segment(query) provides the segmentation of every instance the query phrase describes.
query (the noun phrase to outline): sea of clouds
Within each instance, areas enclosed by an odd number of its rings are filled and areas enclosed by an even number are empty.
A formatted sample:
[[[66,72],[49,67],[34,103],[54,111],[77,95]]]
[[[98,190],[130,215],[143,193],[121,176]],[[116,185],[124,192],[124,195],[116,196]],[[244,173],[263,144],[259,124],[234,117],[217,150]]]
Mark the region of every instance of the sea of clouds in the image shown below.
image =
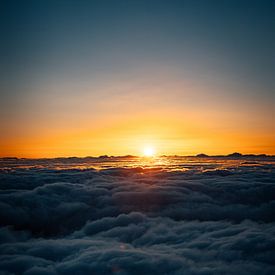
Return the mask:
[[[0,171],[0,274],[23,274],[27,275],[52,274],[135,274],[139,275],[154,274],[224,274],[255,274],[268,275],[275,274],[275,180],[274,164],[247,162],[243,165],[237,165],[228,169],[221,168],[210,169],[201,165],[190,165],[188,169],[180,170],[170,170],[158,168],[147,169],[141,168],[78,169],[20,168]]]

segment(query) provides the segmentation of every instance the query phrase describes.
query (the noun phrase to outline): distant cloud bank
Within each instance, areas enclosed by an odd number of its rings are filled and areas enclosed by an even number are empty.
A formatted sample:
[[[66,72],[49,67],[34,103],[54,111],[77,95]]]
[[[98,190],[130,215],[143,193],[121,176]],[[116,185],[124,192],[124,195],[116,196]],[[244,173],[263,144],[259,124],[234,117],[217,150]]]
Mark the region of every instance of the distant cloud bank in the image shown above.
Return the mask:
[[[176,274],[263,274],[275,274],[274,258],[275,252],[275,205],[274,164],[270,163],[247,161],[238,166],[233,163],[226,167],[218,167],[213,163],[190,164],[186,170],[173,170],[130,168],[109,168],[101,170],[89,169],[84,170],[76,169],[57,170],[48,168],[16,168],[0,171],[0,223],[0,274],[121,274]]]

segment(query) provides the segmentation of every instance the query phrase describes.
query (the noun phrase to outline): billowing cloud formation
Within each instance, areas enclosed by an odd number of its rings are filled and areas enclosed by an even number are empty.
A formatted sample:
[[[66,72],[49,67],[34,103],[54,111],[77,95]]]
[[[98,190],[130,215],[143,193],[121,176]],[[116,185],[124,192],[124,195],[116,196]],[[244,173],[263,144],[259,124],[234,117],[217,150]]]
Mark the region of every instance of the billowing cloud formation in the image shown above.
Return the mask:
[[[274,260],[275,252],[275,201],[274,168],[273,164],[255,163],[243,163],[243,165],[234,165],[229,168],[219,167],[208,162],[204,165],[190,165],[181,170],[144,169],[140,168],[112,168],[98,171],[93,169],[81,170],[77,169],[59,170],[41,168],[4,170],[0,174],[1,179],[0,212],[0,266],[1,274],[160,274],[275,274]]]

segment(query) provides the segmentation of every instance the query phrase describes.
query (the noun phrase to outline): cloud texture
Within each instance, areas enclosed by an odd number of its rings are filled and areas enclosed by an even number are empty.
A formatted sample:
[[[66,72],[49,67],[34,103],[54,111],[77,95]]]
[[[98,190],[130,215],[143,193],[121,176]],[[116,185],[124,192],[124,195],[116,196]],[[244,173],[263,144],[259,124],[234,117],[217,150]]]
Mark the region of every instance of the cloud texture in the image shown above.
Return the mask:
[[[1,171],[0,216],[0,274],[7,274],[165,274],[275,274],[274,262],[275,258],[275,202],[274,167],[273,163],[255,162],[245,162],[240,165],[233,164],[225,168],[210,162],[203,164],[190,164],[179,170],[168,169],[114,168],[100,170],[90,169],[83,170],[77,169],[56,170],[47,168],[13,169]]]

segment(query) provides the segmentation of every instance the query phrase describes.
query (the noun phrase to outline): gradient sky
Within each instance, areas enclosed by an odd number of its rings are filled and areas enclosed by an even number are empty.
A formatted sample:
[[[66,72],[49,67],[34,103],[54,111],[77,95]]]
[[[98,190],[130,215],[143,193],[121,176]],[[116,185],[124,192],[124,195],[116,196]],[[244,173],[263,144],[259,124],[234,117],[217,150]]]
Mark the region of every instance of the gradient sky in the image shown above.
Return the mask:
[[[8,0],[0,3],[1,44],[0,49],[1,60],[0,69],[1,90],[0,111],[0,156],[37,157],[140,154],[145,146],[152,145],[159,154],[195,154],[203,152],[209,154],[224,154],[232,152],[275,154],[274,91],[275,1],[201,1],[153,0],[73,1],[16,1]]]

